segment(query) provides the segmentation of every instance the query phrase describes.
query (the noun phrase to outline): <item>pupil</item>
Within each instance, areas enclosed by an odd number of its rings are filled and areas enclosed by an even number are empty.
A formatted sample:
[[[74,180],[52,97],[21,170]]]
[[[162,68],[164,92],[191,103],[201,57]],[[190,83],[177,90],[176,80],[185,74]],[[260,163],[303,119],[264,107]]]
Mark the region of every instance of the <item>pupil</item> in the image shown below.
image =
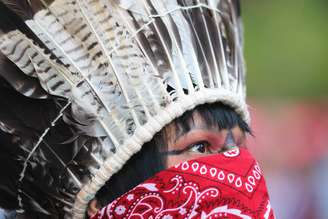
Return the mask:
[[[197,150],[202,153],[205,153],[205,146],[202,144],[198,144],[197,146]]]

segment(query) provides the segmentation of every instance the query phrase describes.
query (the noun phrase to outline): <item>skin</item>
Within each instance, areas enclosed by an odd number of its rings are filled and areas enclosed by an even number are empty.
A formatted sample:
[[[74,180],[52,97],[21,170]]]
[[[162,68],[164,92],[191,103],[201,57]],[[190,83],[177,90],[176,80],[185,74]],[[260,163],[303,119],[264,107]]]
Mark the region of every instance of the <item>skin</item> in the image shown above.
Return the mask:
[[[245,145],[246,139],[246,135],[240,128],[236,126],[229,130],[225,129],[220,130],[218,127],[212,127],[208,126],[204,120],[196,112],[192,116],[193,122],[189,131],[185,133],[180,133],[172,122],[163,129],[168,139],[167,151],[161,152],[167,156],[166,165],[167,168],[182,162],[189,160],[194,159],[212,154],[223,152],[228,150],[231,146],[235,147],[236,146],[240,147]],[[89,204],[88,209],[88,214],[90,217],[95,214],[96,214],[99,209],[97,205],[97,200],[93,199]]]
[[[190,131],[186,133],[180,134],[175,135],[176,132],[174,127],[168,127],[175,136],[169,135],[172,140],[168,142],[167,168],[182,162],[200,157],[222,152],[229,150],[229,147],[236,146],[244,146],[246,139],[245,133],[237,126],[229,130],[225,129],[221,130],[217,127],[209,127],[201,117],[196,113],[193,116],[193,123]],[[178,154],[170,154],[170,152],[181,152]]]

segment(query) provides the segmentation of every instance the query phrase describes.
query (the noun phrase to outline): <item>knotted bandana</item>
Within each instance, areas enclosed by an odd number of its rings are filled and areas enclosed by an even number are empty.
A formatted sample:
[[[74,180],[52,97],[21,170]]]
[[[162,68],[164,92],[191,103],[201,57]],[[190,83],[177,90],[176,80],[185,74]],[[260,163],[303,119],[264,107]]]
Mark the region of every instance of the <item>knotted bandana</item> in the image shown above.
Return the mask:
[[[246,219],[274,219],[273,211],[271,207],[265,182],[262,172],[258,164],[246,149],[236,149],[223,153],[200,158],[181,163],[166,170],[160,172],[117,199],[99,211],[91,219],[127,218],[136,219],[160,219],[193,218],[209,219],[213,218]]]

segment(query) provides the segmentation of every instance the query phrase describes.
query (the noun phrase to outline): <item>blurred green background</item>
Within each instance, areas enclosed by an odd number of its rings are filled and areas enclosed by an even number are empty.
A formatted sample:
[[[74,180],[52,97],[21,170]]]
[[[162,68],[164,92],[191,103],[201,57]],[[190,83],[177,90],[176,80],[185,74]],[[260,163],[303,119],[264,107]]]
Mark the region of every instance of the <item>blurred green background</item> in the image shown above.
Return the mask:
[[[328,0],[279,0],[269,1],[250,0],[246,1],[242,1],[242,8],[245,30],[245,53],[247,68],[248,97],[261,101],[271,99],[283,100],[282,99],[307,101],[312,100],[328,101],[328,24]]]
[[[323,186],[328,184],[328,87],[328,0],[250,0],[242,1],[242,12],[245,29],[245,57],[247,65],[247,94],[252,116],[252,129],[256,137],[249,139],[248,146],[256,156],[264,170],[273,208],[278,219],[324,219],[328,218],[328,186]]]

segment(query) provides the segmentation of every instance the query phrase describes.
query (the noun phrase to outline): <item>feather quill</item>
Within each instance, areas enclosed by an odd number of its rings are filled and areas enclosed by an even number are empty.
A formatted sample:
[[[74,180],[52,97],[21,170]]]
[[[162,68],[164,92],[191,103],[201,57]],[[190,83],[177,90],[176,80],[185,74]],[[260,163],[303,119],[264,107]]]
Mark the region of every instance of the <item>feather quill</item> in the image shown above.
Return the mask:
[[[73,89],[79,86],[84,86],[76,82],[76,77],[69,74],[66,69],[61,67],[57,64],[52,61],[49,56],[43,54],[41,49],[36,46],[20,32],[16,31],[16,32],[5,36],[2,41],[7,44],[1,45],[3,52],[7,54],[9,58],[15,59],[17,56],[17,52],[14,51],[11,55],[8,51],[12,51],[10,45],[15,46],[18,42],[23,41],[23,48],[28,48],[25,53],[29,53],[33,55],[23,54],[23,56],[32,57],[36,60],[31,60],[32,65],[34,66],[34,70],[28,69],[29,71],[20,66],[20,60],[16,60],[17,65],[25,72],[29,72],[31,76],[35,77],[39,77],[40,81],[48,91],[54,95],[59,95],[68,98],[72,97],[73,95],[77,96],[77,100],[84,100],[88,97],[94,98],[94,95],[83,95],[79,89]],[[46,128],[32,148],[29,152],[27,156],[24,160],[22,173],[21,171],[20,176],[20,182],[24,179],[27,166],[30,159],[33,156],[46,135],[47,135],[50,129]],[[76,178],[72,172],[68,168],[67,170],[71,178],[74,178],[75,184],[79,185],[81,184]],[[54,125],[57,119],[62,116],[62,112],[60,115],[53,120],[52,124]],[[14,40],[13,38],[7,39],[6,37],[10,36],[12,34],[17,37]],[[41,63],[41,60],[44,65],[39,66],[35,63]],[[86,101],[86,103],[94,103],[94,99],[90,101]],[[91,89],[87,87],[82,90],[87,91]],[[46,75],[44,69],[48,69]],[[94,114],[96,114],[95,110],[92,109]],[[61,86],[57,86],[59,81]],[[55,87],[56,89],[49,90]],[[95,107],[90,106],[90,109]],[[17,49],[18,53],[21,51]],[[42,60],[40,57],[37,56],[42,56]],[[59,159],[58,155],[55,156]],[[51,70],[53,72],[51,75]],[[63,166],[63,162],[61,162]],[[65,108],[61,109],[64,110]]]
[[[153,33],[148,27],[154,20],[145,17],[146,13],[144,9],[133,2],[129,2],[131,5],[127,4],[128,2],[120,2],[115,5],[109,5],[108,1],[103,1],[106,6],[111,9],[111,13],[115,14],[117,18],[121,18],[118,22],[122,23],[129,33],[129,38],[124,40],[123,43],[130,45],[130,50],[134,49],[133,53],[131,51],[130,58],[134,53],[135,59],[128,60],[134,68],[130,68],[130,73],[132,76],[131,83],[137,81],[136,85],[137,86],[136,90],[141,90],[143,98],[150,96],[150,99],[143,102],[154,103],[157,110],[159,110],[161,106],[165,106],[170,100],[170,98],[167,94],[166,89],[161,81],[168,81],[163,74],[163,65],[166,65],[167,59],[164,53],[160,54],[165,49],[160,49],[162,46]],[[144,89],[140,89],[141,86],[145,87],[147,92],[143,93]],[[127,60],[122,58],[122,62]],[[139,75],[137,80],[134,78]],[[134,45],[138,45],[140,52],[138,48]],[[159,92],[152,92],[155,90]]]
[[[111,75],[115,77],[112,73],[113,71],[109,65],[105,63],[104,68],[109,70],[105,72],[102,70],[97,69],[93,62],[88,59],[89,56],[85,45],[79,41],[75,39],[75,37],[67,32],[65,26],[62,25],[56,17],[56,15],[51,13],[49,15],[45,10],[35,16],[34,21],[27,21],[27,23],[35,32],[51,49],[57,56],[61,57],[61,61],[65,64],[67,64],[72,67],[71,71],[81,75],[86,81],[97,95],[100,102],[107,111],[107,116],[112,114],[114,123],[118,124],[117,127],[125,127],[125,125],[120,123],[120,121],[116,119],[116,115],[120,118],[128,117],[130,114],[129,110],[117,109],[114,107],[109,105],[114,99],[106,100],[106,97],[114,97],[112,91],[119,93],[117,94],[116,99],[121,99],[122,88],[117,92],[117,88],[114,87],[120,83],[114,78],[108,77]],[[102,40],[94,29],[91,28],[91,33],[97,38],[98,35],[98,45],[103,45]],[[76,3],[76,9],[83,18],[87,15],[83,15],[83,8],[77,6],[82,3]],[[90,21],[84,20],[85,24],[95,28]],[[109,55],[105,56],[106,61],[111,61]],[[102,49],[100,53],[104,54],[104,46],[100,46]],[[111,92],[111,95],[105,95],[107,92]],[[126,133],[123,130],[121,135]],[[48,12],[53,11],[49,9]],[[115,112],[111,111],[115,110]]]
[[[118,39],[122,37],[123,38],[126,33],[122,30],[116,30],[120,28],[118,27],[113,29],[114,22],[111,16],[101,16],[103,7],[98,3],[88,5],[85,1],[78,2],[78,4],[83,15],[88,24],[96,37],[97,37],[103,53],[107,59],[109,64],[108,71],[115,76],[117,85],[122,93],[123,96],[126,101],[127,107],[131,109],[133,121],[139,126],[139,120],[137,114],[133,109],[133,105],[131,95],[128,94],[126,86],[123,78],[124,74],[124,71],[122,71],[114,56],[114,54],[109,52],[117,46],[119,42]],[[104,27],[103,27],[102,23],[109,25]],[[113,40],[117,41],[114,45],[112,42]],[[106,31],[109,27],[111,31]],[[95,12],[92,11],[95,7]],[[89,9],[88,6],[92,6]],[[104,19],[107,22],[103,22]]]
[[[180,97],[184,95],[183,93],[183,89],[181,85],[181,81],[180,80],[179,75],[175,68],[174,63],[171,57],[170,50],[168,47],[168,43],[164,38],[165,35],[161,32],[164,31],[160,29],[158,23],[155,18],[153,24],[154,28],[157,36],[158,36],[160,43],[161,41],[162,47],[165,52],[166,57],[169,63],[170,69],[171,70],[173,74],[172,76],[175,89],[177,93]],[[150,6],[148,4],[145,0],[140,0],[140,4],[143,4],[147,13],[148,17],[152,15]]]
[[[196,82],[195,79],[199,77],[193,75],[200,75],[199,67],[198,69],[194,51],[193,49],[194,47],[192,44],[193,41],[190,37],[189,26],[185,21],[184,17],[181,14],[180,7],[176,1],[160,1],[154,0],[153,4],[158,14],[159,12],[160,17],[166,25],[171,38],[173,43],[172,50],[172,60],[174,64],[174,68],[179,72],[179,76],[181,81],[182,87],[192,94],[194,92],[193,81]],[[170,14],[166,14],[168,10],[173,12]]]
[[[229,75],[227,67],[226,55],[225,52],[223,42],[221,23],[221,19],[219,19],[218,14],[218,12],[214,10],[211,11],[214,18],[213,20],[216,28],[213,28],[217,31],[213,31],[215,35],[216,42],[218,42],[218,51],[219,51],[216,56],[217,56],[218,63],[220,71],[220,76],[216,76],[221,78],[221,82],[223,87],[227,89],[229,88],[229,81],[228,77]],[[209,3],[209,6],[213,8],[217,8],[218,3],[214,1],[213,1]]]
[[[185,16],[189,24],[191,29],[191,33],[194,37],[196,50],[198,51],[197,56],[197,62],[202,73],[201,78],[199,81],[198,87],[202,90],[205,86],[208,87],[214,86],[213,85],[210,79],[211,78],[211,70],[207,55],[206,54],[206,48],[204,48],[204,43],[201,39],[200,34],[201,36],[202,32],[198,30],[197,26],[199,26],[197,22],[197,16],[200,16],[196,14],[197,9],[190,9],[184,11]],[[189,6],[186,2],[185,0],[184,3],[185,5]]]
[[[147,121],[151,114],[155,114],[156,110],[152,109],[156,106],[159,110],[160,104],[159,102],[162,98],[158,98],[154,97],[153,92],[154,89],[159,91],[160,95],[165,96],[164,86],[160,82],[159,74],[155,74],[154,66],[150,66],[146,60],[149,60],[149,56],[145,51],[136,34],[134,34],[139,32],[133,28],[131,23],[128,22],[130,15],[115,5],[111,5],[107,2],[104,2],[103,8],[110,8],[110,14],[115,17],[120,26],[121,31],[125,33],[125,37],[120,38],[120,45],[115,48],[112,53],[113,60],[117,63],[118,68],[121,68],[126,71],[127,79],[131,85],[130,91],[131,89],[130,95],[136,94],[136,98],[131,98],[134,102],[135,106],[139,104],[141,105],[141,109],[145,112]],[[117,19],[123,16],[124,13],[126,19]],[[143,115],[139,115],[139,118],[145,117]],[[135,46],[139,44],[139,47]]]
[[[155,112],[159,110],[161,105],[162,105],[161,101],[169,98],[166,93],[165,88],[161,83],[159,79],[161,74],[158,70],[154,64],[154,60],[150,58],[149,52],[140,38],[141,33],[139,32],[140,28],[134,26],[133,21],[134,18],[127,19],[131,16],[126,11],[121,9],[122,5],[116,5],[116,10],[120,17],[125,18],[125,19],[122,19],[126,26],[126,27],[130,33],[137,33],[135,40],[145,58],[148,62],[145,61],[141,54],[135,54],[136,59],[132,60],[132,64],[136,68],[130,70],[131,72],[135,72],[141,76],[147,78],[146,82],[147,81],[152,83],[139,83],[145,81],[138,77],[139,82],[137,85],[139,90],[143,91],[139,88],[142,86],[146,87],[147,91],[142,96],[150,96],[152,100],[147,102],[154,103],[156,108]],[[159,92],[158,97],[154,94],[153,90],[158,90]],[[137,49],[132,47],[136,53]],[[135,45],[132,42],[131,45]],[[123,9],[128,9],[127,7]],[[148,101],[143,101],[146,102]]]
[[[91,114],[96,115],[101,112],[96,112],[100,109],[94,109],[94,105],[108,112],[104,113],[103,112],[104,118],[109,116],[112,109],[109,109],[107,104],[103,101],[103,97],[98,88],[92,81],[94,79],[98,79],[90,76],[90,72],[93,72],[91,64],[89,60],[83,59],[78,59],[85,54],[80,46],[67,32],[61,31],[60,24],[58,24],[58,27],[53,29],[53,34],[56,34],[56,31],[59,31],[58,36],[54,37],[50,35],[51,31],[49,33],[43,26],[48,26],[46,23],[42,25],[42,18],[51,23],[51,18],[55,23],[55,19],[49,15],[47,16],[40,14],[40,17],[35,19],[34,21],[27,21],[27,23],[35,32],[38,35],[42,38],[44,42],[48,42],[54,53],[58,56],[63,57],[61,61],[72,67],[69,68],[73,75],[77,75],[83,79],[84,83],[81,83],[81,85],[85,83],[87,84],[87,88],[83,85],[86,89],[84,90],[82,94],[80,93],[81,87],[74,90],[73,95],[83,97],[88,97],[94,99],[93,93],[97,95],[95,96],[99,99],[100,103],[96,100],[92,100],[90,99],[89,102],[91,101],[91,105],[85,107],[85,109],[89,109]],[[100,122],[104,129],[113,139],[114,142],[116,140],[109,131],[110,130],[104,122]],[[64,39],[64,41],[68,40],[62,47],[59,42]],[[83,104],[83,102],[79,102],[78,104]],[[108,121],[109,125],[113,123]],[[101,81],[96,81],[97,84]],[[89,95],[83,95],[85,94],[91,94]],[[78,98],[74,99],[78,101]],[[85,101],[84,104],[88,102]]]
[[[200,18],[205,32],[204,37],[208,45],[208,47],[210,54],[208,58],[209,58],[211,65],[212,63],[212,69],[211,67],[212,74],[209,74],[211,85],[210,83],[210,87],[216,87],[220,85],[221,83],[221,79],[218,77],[214,77],[220,75],[219,68],[218,70],[218,65],[215,54],[213,43],[208,25],[207,21],[206,20],[204,9],[205,8],[201,7],[198,9],[200,12]],[[202,3],[198,0],[197,1],[197,3],[199,4]],[[216,82],[215,84],[212,82]]]

